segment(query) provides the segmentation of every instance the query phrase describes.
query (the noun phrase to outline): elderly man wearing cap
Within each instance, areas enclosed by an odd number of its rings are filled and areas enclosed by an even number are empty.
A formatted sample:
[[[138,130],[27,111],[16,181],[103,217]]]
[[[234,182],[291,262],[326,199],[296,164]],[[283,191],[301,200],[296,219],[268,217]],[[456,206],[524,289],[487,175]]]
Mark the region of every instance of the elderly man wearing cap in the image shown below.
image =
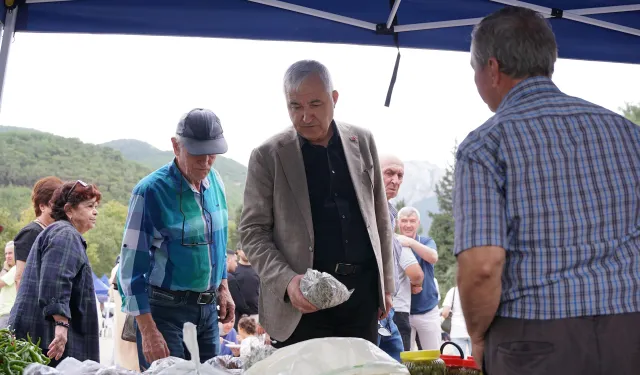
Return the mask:
[[[123,311],[136,317],[138,350],[141,369],[146,369],[155,360],[171,356],[185,358],[189,355],[183,347],[183,324],[189,321],[197,326],[200,357],[204,360],[214,357],[219,349],[218,318],[223,324],[233,318],[235,308],[228,290],[226,258],[228,214],[224,188],[220,176],[212,167],[217,155],[225,153],[228,148],[219,119],[212,111],[204,109],[194,109],[182,118],[172,141],[175,159],[140,181],[132,192],[122,245],[119,284],[124,294]],[[216,301],[220,308],[217,312]]]

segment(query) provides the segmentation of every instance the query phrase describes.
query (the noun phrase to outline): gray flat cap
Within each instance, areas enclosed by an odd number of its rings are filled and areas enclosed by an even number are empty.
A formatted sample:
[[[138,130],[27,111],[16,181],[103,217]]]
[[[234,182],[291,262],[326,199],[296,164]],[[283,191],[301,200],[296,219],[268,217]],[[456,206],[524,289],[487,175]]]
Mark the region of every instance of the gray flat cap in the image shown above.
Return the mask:
[[[196,155],[225,154],[228,150],[228,146],[223,135],[223,130],[219,119],[215,113],[210,110],[198,108],[192,110],[182,117],[177,127],[176,134],[180,136],[189,154]]]

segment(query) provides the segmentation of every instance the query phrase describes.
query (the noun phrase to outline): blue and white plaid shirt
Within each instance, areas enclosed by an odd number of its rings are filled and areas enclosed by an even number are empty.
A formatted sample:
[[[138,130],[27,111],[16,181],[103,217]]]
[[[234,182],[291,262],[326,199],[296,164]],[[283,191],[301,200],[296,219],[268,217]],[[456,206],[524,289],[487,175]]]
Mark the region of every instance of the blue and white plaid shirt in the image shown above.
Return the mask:
[[[548,78],[536,77],[521,81],[504,99],[493,117],[469,135],[458,149],[456,166],[454,203],[456,255],[470,248],[490,245],[503,247],[506,251],[506,261],[502,279],[502,293],[498,316],[526,319],[550,319],[640,312],[640,127],[612,112],[583,100],[565,95]]]
[[[202,292],[217,289],[223,279],[227,279],[226,254],[228,223],[228,213],[223,183],[218,173],[212,168],[206,179],[202,181],[202,192],[192,189],[173,161],[141,180],[133,190],[126,221],[120,258],[119,285],[123,293],[123,311],[134,316],[150,312],[148,297],[148,285],[176,291],[189,291]],[[183,237],[186,244],[196,243],[200,246],[183,246]]]

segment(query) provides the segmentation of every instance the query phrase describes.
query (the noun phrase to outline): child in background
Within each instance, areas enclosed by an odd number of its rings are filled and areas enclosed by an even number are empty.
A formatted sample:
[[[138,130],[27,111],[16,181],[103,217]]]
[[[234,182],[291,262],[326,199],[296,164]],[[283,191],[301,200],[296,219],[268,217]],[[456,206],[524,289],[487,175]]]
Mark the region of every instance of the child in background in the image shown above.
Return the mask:
[[[250,354],[250,353],[253,348],[261,346],[261,343],[257,336],[257,323],[254,319],[250,317],[245,315],[240,320],[238,324],[238,340],[241,344],[240,351],[240,356],[245,357]]]
[[[234,353],[234,349],[228,347],[227,344],[229,343],[234,344],[238,344],[237,337],[237,333],[234,328],[235,322],[235,317],[229,322],[224,324],[220,322],[218,323],[219,327],[220,342],[221,344],[220,351],[219,355],[226,355],[239,356],[239,351]]]

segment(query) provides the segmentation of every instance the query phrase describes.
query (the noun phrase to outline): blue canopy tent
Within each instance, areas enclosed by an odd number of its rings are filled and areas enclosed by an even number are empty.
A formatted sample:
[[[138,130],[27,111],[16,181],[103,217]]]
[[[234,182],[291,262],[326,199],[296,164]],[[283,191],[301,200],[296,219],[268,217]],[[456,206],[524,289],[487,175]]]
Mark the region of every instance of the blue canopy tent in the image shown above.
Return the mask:
[[[640,63],[640,0],[529,0],[533,3],[510,0],[287,0],[135,0],[5,0],[6,12],[0,55],[0,100],[13,31],[186,36],[318,42],[468,51],[470,46],[470,30],[480,19],[506,5],[517,5],[532,8],[550,19],[558,40],[560,57],[566,58],[631,63]]]
[[[106,302],[108,299],[108,295],[109,287],[98,278],[94,272],[93,274],[93,281],[95,292],[99,302]]]
[[[100,278],[101,282],[108,286],[109,284],[109,278],[106,274],[102,274],[104,275]]]

